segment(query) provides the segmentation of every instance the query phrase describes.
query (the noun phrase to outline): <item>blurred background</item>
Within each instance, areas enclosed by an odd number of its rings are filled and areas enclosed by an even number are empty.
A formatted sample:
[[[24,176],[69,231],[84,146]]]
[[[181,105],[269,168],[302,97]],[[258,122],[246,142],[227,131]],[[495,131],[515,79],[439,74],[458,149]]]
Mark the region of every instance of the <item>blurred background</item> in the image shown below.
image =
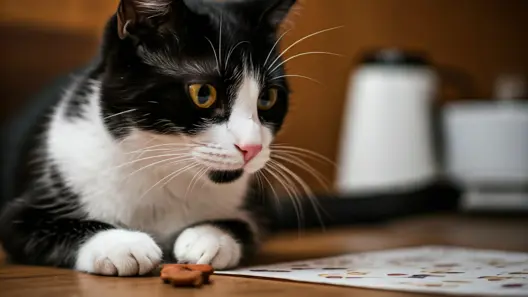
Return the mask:
[[[528,73],[528,0],[303,0],[284,27],[293,30],[283,39],[282,48],[311,33],[337,26],[343,27],[310,38],[292,49],[287,56],[310,51],[325,51],[337,53],[344,56],[308,55],[287,62],[288,74],[302,75],[318,80],[320,84],[301,78],[291,78],[293,92],[291,112],[278,142],[311,150],[337,162],[337,168],[321,162],[306,161],[330,181],[330,191],[300,168],[291,167],[323,198],[320,203],[328,208],[333,220],[345,222],[353,217],[369,218],[417,209],[481,209],[496,211],[528,209],[527,187],[528,179],[528,136],[525,77]],[[0,83],[0,115],[2,122],[25,106],[31,98],[58,77],[86,64],[96,53],[103,27],[116,8],[119,0],[0,0],[0,56],[2,68]],[[289,215],[284,215],[284,225],[292,224]]]

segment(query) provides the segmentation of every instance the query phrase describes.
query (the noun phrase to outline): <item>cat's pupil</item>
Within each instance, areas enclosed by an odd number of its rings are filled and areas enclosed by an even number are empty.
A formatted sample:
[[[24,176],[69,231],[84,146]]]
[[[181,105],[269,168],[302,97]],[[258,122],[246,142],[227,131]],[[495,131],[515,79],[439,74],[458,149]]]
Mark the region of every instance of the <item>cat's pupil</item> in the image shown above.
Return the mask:
[[[262,99],[258,99],[260,100],[259,105],[263,106],[267,106],[269,105],[271,100],[268,99],[270,98],[260,98]]]
[[[209,87],[204,85],[205,86],[201,86],[198,92],[198,100],[200,104],[206,104],[209,100],[211,95],[211,91]]]

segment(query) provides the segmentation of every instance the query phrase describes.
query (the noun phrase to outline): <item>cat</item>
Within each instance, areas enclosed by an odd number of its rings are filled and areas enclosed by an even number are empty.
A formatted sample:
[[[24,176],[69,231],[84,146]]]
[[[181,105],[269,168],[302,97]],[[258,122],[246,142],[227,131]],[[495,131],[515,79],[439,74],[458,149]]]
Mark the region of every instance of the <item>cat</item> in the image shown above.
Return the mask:
[[[121,0],[117,12],[108,20],[99,54],[91,66],[68,87],[50,114],[33,152],[36,159],[31,179],[23,194],[7,204],[0,218],[0,239],[11,260],[23,264],[62,267],[99,275],[130,276],[147,274],[164,261],[209,264],[216,269],[231,269],[255,253],[266,232],[266,220],[261,211],[267,193],[256,185],[255,175],[270,159],[270,145],[281,128],[288,111],[289,89],[277,47],[279,27],[296,1],[292,0],[215,1],[181,0]]]

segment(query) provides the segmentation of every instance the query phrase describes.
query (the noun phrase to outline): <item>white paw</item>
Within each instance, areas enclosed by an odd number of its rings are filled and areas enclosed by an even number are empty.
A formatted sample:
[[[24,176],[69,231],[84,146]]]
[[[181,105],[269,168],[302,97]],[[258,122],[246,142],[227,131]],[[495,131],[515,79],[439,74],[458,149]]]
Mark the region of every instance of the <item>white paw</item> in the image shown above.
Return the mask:
[[[202,226],[193,227],[185,230],[177,239],[174,246],[174,255],[180,263],[201,264],[207,264],[211,265],[218,270],[232,268],[238,265],[241,259],[242,249],[241,245],[228,233],[218,228],[211,225],[200,225]]]
[[[114,275],[123,276],[144,275],[155,269],[162,259],[162,251],[150,236],[144,233],[124,230],[115,229],[97,233],[81,246],[78,253],[75,268],[77,270],[100,275]]]

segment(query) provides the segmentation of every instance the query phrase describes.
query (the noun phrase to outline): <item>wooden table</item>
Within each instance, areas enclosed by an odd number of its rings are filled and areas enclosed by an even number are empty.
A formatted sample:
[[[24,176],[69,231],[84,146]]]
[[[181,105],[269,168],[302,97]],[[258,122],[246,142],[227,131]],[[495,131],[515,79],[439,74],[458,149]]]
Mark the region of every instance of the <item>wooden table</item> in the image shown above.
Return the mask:
[[[358,226],[321,232],[307,232],[303,234],[281,234],[270,240],[256,261],[260,264],[328,256],[344,253],[375,250],[399,247],[432,244],[456,245],[471,247],[520,251],[528,252],[528,219],[510,218],[477,218],[444,215],[400,220],[382,225]],[[120,297],[149,296],[205,296],[233,297],[242,296],[290,296],[299,295],[304,297],[321,296],[401,297],[408,296],[429,296],[429,295],[338,287],[256,279],[218,276],[214,276],[214,284],[199,290],[187,289],[174,289],[166,285],[162,285],[157,277],[131,278],[114,278],[93,276],[66,270],[15,266],[0,264],[0,297],[51,296],[93,296],[97,297],[110,296]],[[0,256],[0,263],[4,262]]]

